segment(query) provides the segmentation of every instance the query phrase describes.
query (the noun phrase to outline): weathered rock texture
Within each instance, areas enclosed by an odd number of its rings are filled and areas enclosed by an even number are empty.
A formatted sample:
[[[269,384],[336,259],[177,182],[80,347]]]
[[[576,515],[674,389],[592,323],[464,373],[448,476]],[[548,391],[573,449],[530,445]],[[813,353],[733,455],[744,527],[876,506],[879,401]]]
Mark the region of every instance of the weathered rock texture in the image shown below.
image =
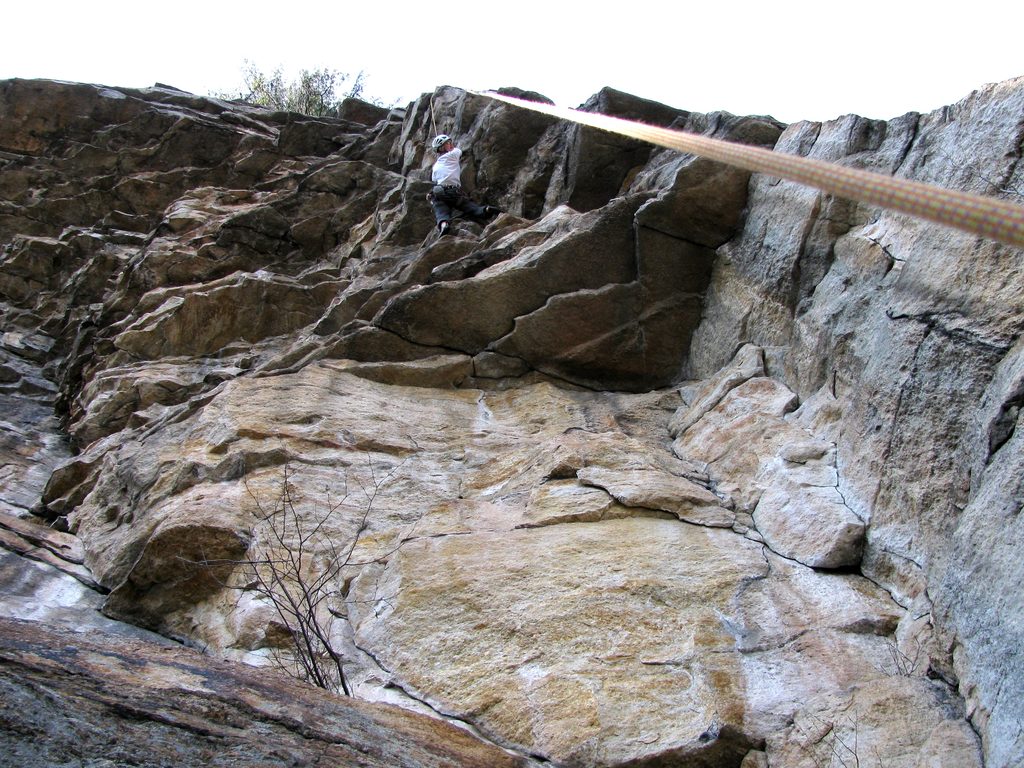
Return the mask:
[[[388,768],[395,766],[446,768],[514,768],[523,762],[449,724],[387,706],[369,704],[308,687],[280,673],[224,663],[183,648],[162,647],[94,631],[84,635],[64,628],[0,618],[0,686],[4,693],[0,716],[4,737],[3,765],[26,767],[124,765],[145,766],[199,765],[207,766],[306,765],[323,764]]]
[[[344,764],[631,766],[819,766],[834,760],[898,766],[1014,766],[1024,761],[1021,560],[1024,281],[1020,251],[789,184],[560,122],[445,86],[392,114],[349,103],[341,120],[268,112],[157,87],[141,91],[17,79],[0,84],[0,453],[0,541],[7,549],[4,611],[68,643],[66,623],[131,636],[141,691],[124,700],[145,726],[126,730],[140,746],[178,734],[178,722],[231,739],[222,728],[276,729],[287,744],[260,764],[304,760],[302,749],[338,749]],[[584,108],[984,193],[1021,197],[1024,80],[984,88],[951,108],[881,123],[856,117],[784,127],[770,118],[689,113],[606,89]],[[344,558],[318,609],[356,698],[397,704],[433,718],[261,685],[229,724],[200,724],[181,665],[215,665],[236,681],[265,679],[237,663],[288,666],[291,636],[270,603],[253,589],[244,564],[268,539],[257,514],[283,504],[291,518],[286,543],[333,541],[310,552],[302,573],[313,578]],[[456,135],[466,151],[465,187],[505,212],[485,225],[464,219],[439,239],[429,207],[429,137],[434,128]],[[37,674],[65,676],[76,658],[9,643],[4,683],[25,697]],[[41,762],[65,752],[32,752],[23,734],[50,716],[35,703],[3,724],[6,743]],[[145,631],[205,649],[212,657],[159,665]],[[351,716],[392,756],[344,757]],[[276,697],[323,709],[315,720],[266,718]],[[123,671],[92,665],[88,684],[111,698]],[[165,677],[174,684],[175,715],[146,708]],[[72,690],[54,689],[67,708],[98,711]],[[459,722],[491,745],[452,735],[439,717]],[[234,764],[255,760],[262,743],[246,739]],[[5,637],[31,632],[7,621]]]

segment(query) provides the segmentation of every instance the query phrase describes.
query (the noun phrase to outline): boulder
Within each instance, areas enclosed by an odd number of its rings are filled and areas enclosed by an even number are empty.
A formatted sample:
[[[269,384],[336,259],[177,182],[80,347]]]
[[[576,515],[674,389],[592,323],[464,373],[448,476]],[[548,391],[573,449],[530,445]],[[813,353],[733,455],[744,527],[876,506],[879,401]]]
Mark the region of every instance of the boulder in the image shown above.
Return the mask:
[[[687,522],[714,527],[731,527],[735,521],[735,515],[723,505],[723,501],[702,486],[688,479],[663,472],[644,470],[610,470],[597,467],[586,467],[576,473],[582,484],[601,488],[623,505],[668,512]]]
[[[390,110],[372,103],[353,97],[347,97],[341,100],[338,110],[338,117],[344,120],[359,123],[366,126],[373,126],[388,117]]]
[[[865,540],[866,525],[845,503],[838,487],[839,479],[836,471],[834,450],[830,447],[826,449],[824,461],[819,458],[800,461],[785,458],[786,454],[798,454],[803,445],[783,445],[780,454],[761,468],[758,481],[766,489],[759,499],[753,513],[753,521],[766,542],[774,551],[812,567],[823,568],[853,567],[859,564]]]

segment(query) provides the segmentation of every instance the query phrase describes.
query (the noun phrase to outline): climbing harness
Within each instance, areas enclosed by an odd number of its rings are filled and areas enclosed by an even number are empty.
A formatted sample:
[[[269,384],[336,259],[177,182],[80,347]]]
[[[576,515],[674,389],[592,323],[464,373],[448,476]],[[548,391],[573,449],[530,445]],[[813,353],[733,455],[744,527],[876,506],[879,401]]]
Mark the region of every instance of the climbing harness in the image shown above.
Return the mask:
[[[1024,247],[1024,207],[1001,199],[952,190],[938,186],[885,175],[742,144],[709,138],[691,133],[648,125],[619,118],[529,101],[492,92],[483,92],[478,95],[559,118],[714,160],[752,172],[757,172],[811,186],[841,197],[898,211],[1018,247]]]

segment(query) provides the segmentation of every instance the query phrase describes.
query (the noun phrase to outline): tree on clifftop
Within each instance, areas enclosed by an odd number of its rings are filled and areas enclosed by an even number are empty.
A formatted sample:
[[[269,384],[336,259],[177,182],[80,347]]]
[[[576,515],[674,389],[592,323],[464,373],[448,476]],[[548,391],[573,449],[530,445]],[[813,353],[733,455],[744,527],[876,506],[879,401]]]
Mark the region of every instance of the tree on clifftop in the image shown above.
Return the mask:
[[[237,91],[211,93],[214,97],[243,101],[247,103],[276,110],[291,111],[314,116],[335,115],[342,98],[361,98],[364,88],[365,74],[361,71],[350,80],[350,74],[325,68],[301,71],[297,80],[286,83],[280,66],[268,75],[247,59],[243,66],[243,84]],[[351,83],[346,90],[340,91],[346,82]]]

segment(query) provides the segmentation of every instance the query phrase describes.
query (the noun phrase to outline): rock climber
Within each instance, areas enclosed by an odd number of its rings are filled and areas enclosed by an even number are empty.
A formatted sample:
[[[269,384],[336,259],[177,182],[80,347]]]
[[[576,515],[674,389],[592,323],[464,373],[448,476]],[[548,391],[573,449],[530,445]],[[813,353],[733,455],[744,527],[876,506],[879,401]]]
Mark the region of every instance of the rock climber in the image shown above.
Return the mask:
[[[462,150],[455,146],[453,139],[445,134],[441,134],[432,139],[431,146],[437,157],[432,168],[432,180],[434,185],[429,196],[440,235],[445,235],[450,229],[453,210],[459,210],[476,219],[486,219],[498,213],[498,209],[492,206],[478,204],[466,196],[461,185],[461,162]]]

